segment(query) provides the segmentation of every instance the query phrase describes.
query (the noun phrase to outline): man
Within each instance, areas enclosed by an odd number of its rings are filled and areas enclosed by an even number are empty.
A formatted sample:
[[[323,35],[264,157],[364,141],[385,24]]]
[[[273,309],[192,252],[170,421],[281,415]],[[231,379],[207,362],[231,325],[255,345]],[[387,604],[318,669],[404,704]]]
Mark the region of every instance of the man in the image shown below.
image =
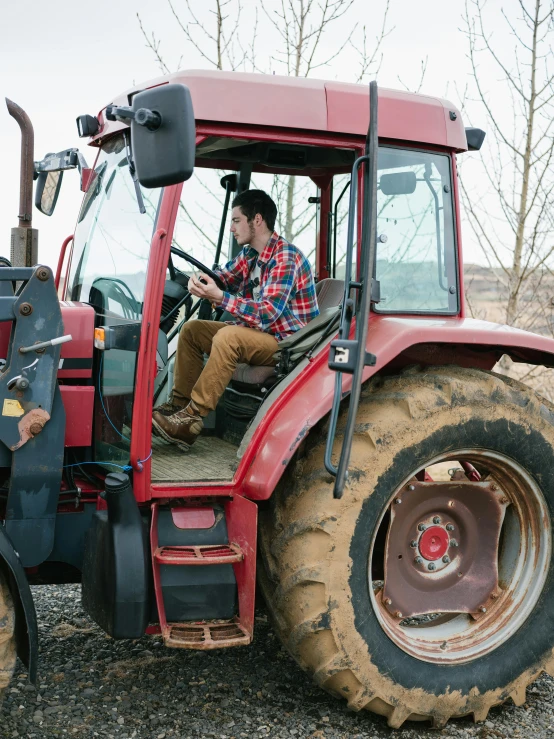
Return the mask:
[[[232,377],[237,364],[272,365],[279,341],[301,328],[319,313],[311,268],[303,254],[274,231],[277,209],[272,199],[262,190],[248,190],[238,195],[232,202],[231,230],[243,251],[223,268],[215,271],[225,285],[222,291],[208,275],[192,276],[188,284],[189,291],[196,297],[205,298],[232,314],[235,320],[231,323],[213,321],[193,320],[186,323],[180,333],[176,354],[174,384],[171,400],[153,410],[153,427],[162,437],[184,449],[192,445],[203,427],[203,419],[216,405]],[[204,368],[204,354],[210,355]]]

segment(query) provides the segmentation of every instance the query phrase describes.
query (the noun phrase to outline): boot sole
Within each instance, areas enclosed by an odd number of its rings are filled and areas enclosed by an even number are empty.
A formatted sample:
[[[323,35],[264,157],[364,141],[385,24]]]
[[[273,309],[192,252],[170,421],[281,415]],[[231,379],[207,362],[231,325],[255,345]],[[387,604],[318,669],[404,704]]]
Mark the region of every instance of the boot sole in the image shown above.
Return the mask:
[[[152,424],[156,431],[158,436],[160,436],[170,443],[175,445],[183,451],[188,451],[191,445],[181,440],[176,439],[172,437],[163,429],[160,426],[153,418],[152,420]]]

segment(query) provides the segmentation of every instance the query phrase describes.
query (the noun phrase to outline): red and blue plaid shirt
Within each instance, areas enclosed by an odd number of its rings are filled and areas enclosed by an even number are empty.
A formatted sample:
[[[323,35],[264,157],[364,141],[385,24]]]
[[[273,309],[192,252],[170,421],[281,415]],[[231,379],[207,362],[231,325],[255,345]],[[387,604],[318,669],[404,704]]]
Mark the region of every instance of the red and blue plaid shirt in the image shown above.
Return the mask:
[[[234,259],[215,271],[227,286],[220,306],[236,317],[236,323],[274,335],[277,340],[281,340],[304,326],[319,314],[313,276],[309,262],[299,249],[274,232],[261,254],[248,245]],[[253,300],[254,285],[251,275],[257,260],[261,270],[259,300]]]

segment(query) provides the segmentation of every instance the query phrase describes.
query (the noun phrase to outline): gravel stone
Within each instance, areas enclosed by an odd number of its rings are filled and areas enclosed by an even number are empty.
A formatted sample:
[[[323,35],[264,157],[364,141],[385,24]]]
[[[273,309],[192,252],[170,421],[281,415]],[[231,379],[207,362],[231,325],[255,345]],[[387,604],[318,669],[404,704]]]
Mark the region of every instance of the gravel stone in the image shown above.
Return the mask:
[[[1,708],[0,739],[19,737],[26,739],[201,739],[287,739],[454,739],[528,739],[554,739],[554,681],[544,674],[527,692],[527,704],[518,708],[511,704],[491,709],[486,723],[474,725],[470,718],[458,719],[439,732],[425,724],[406,722],[401,729],[391,733],[384,718],[367,712],[354,713],[312,683],[281,646],[261,605],[257,611],[254,643],[249,647],[205,652],[165,649],[159,636],[150,636],[137,640],[113,641],[91,622],[81,609],[79,585],[32,587],[39,624],[41,650],[37,690],[27,684],[25,669],[19,662]]]

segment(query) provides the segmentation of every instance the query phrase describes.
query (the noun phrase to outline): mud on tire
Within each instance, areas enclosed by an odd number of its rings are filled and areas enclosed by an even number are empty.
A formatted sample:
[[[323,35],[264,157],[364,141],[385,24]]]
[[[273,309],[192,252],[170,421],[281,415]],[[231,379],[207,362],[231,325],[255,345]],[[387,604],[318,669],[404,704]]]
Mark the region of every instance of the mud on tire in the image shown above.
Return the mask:
[[[0,570],[0,704],[1,704],[4,692],[12,677],[15,666],[16,660],[15,625],[15,612],[12,598],[5,577]]]
[[[554,507],[554,408],[524,385],[492,373],[453,367],[415,369],[396,377],[374,382],[365,388],[360,403],[350,465],[350,476],[342,500],[333,500],[333,481],[323,465],[325,435],[322,431],[308,439],[304,455],[295,460],[274,494],[271,508],[260,516],[260,583],[280,637],[291,654],[325,691],[345,698],[350,708],[370,710],[387,717],[390,727],[400,727],[405,720],[430,720],[438,728],[450,718],[472,714],[475,720],[485,720],[490,707],[511,698],[519,705],[525,701],[525,687],[543,671],[554,674],[554,575],[549,562],[541,595],[523,624],[494,650],[462,664],[443,665],[420,660],[403,650],[388,637],[379,623],[370,593],[369,554],[379,523],[394,493],[430,461],[468,447],[487,450],[513,460],[538,484],[551,518]]]

